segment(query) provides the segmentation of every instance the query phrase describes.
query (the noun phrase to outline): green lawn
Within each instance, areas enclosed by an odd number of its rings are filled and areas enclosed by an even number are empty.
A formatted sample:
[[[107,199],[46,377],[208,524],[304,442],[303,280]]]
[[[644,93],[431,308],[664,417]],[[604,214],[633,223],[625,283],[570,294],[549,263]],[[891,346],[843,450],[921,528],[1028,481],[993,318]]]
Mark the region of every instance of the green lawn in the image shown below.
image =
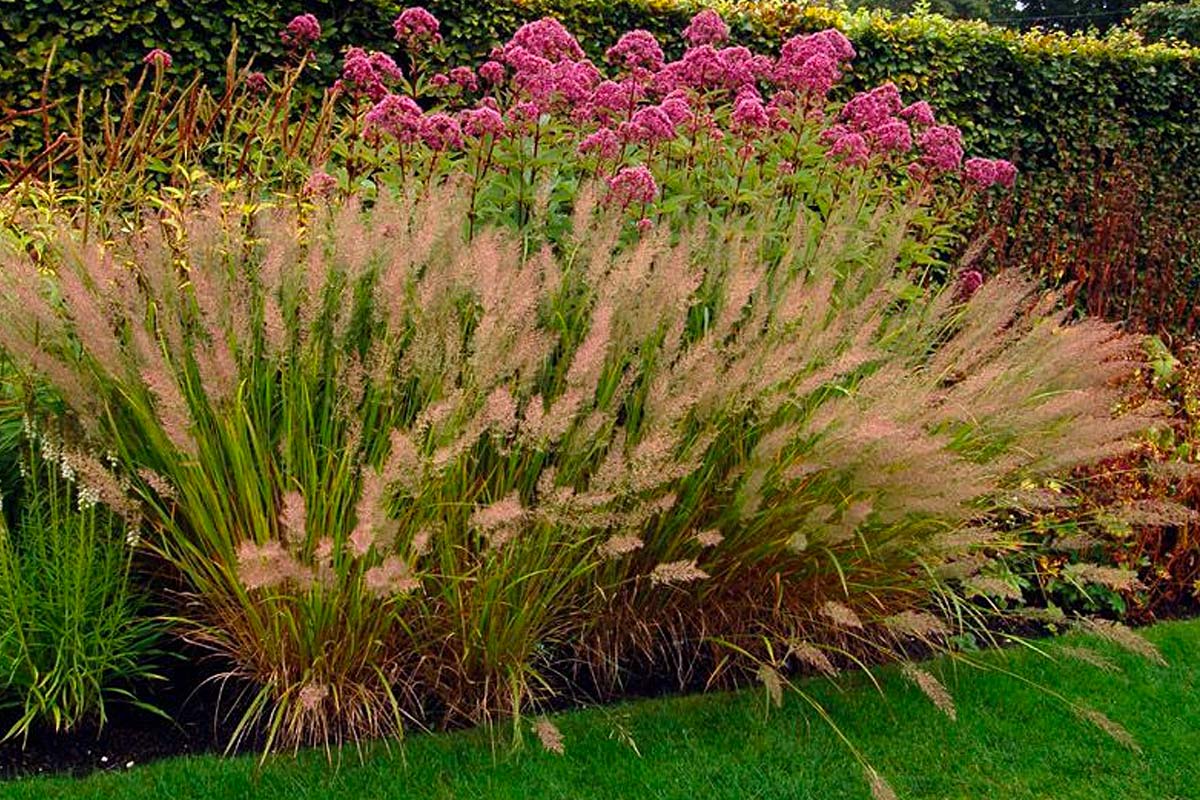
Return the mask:
[[[792,695],[764,721],[763,693],[754,691],[638,702],[559,715],[555,720],[565,736],[566,755],[544,753],[533,739],[520,755],[493,749],[482,731],[412,737],[403,749],[371,754],[362,765],[350,752],[336,771],[317,752],[271,762],[256,776],[253,759],[183,758],[82,780],[34,779],[0,784],[0,798],[117,798],[213,798],[381,800],[385,798],[478,798],[554,800],[561,798],[870,798],[860,769],[829,727]],[[1054,661],[1025,652],[990,653],[984,658],[1122,722],[1144,748],[1140,754],[1125,748],[1045,693],[1009,676],[939,662],[930,667],[951,689],[957,702],[958,722],[951,722],[894,671],[884,670],[885,699],[870,689],[862,675],[804,684],[903,798],[1149,800],[1200,800],[1200,657],[1200,621],[1164,624],[1146,632],[1171,664],[1165,668],[1102,643],[1095,646],[1122,667],[1114,674],[1063,656]],[[634,738],[640,757],[617,732],[622,728]]]

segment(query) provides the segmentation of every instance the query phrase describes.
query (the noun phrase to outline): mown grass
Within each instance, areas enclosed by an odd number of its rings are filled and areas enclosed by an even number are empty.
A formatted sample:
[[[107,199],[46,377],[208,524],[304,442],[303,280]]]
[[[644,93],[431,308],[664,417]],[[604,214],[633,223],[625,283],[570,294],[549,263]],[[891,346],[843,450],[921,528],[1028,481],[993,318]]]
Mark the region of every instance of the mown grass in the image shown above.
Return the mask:
[[[554,719],[566,738],[565,756],[543,752],[531,735],[523,752],[514,754],[482,730],[412,737],[402,749],[372,751],[362,763],[347,750],[339,768],[331,769],[320,752],[305,752],[296,760],[280,756],[257,772],[253,758],[187,757],[85,779],[39,778],[0,784],[1,798],[108,798],[315,799],[438,798],[718,798],[868,798],[861,771],[828,726],[792,695],[766,719],[762,692],[750,691],[651,700],[561,714]],[[1113,660],[1121,669],[1110,673],[1061,655],[1052,660],[1021,650],[985,654],[983,663],[1009,670],[1124,724],[1142,747],[1140,754],[1122,746],[1042,691],[998,672],[982,673],[945,660],[930,665],[956,695],[958,722],[950,722],[894,670],[880,671],[886,695],[880,699],[862,675],[804,683],[903,798],[1180,800],[1200,797],[1200,779],[1193,765],[1200,746],[1200,621],[1163,624],[1146,632],[1170,663],[1166,668],[1089,639],[1085,642]],[[1055,653],[1060,643],[1045,643],[1046,650]],[[636,741],[636,754],[620,730]]]

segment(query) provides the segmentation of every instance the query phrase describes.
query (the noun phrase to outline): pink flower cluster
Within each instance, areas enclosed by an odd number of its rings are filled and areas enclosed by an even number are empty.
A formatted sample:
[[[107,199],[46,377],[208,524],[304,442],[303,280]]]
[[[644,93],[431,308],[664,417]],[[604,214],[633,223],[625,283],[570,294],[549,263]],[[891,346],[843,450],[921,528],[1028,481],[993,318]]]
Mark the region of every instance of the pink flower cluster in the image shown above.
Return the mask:
[[[853,45],[842,33],[832,30],[787,39],[774,60],[728,42],[729,28],[717,13],[708,9],[696,15],[683,33],[688,47],[677,61],[666,62],[661,44],[646,30],[627,31],[604,55],[615,74],[607,79],[586,56],[580,44],[559,21],[547,18],[525,24],[476,71],[461,65],[429,79],[444,107],[469,94],[484,92],[473,107],[427,111],[412,97],[392,93],[389,88],[403,80],[400,70],[388,56],[355,48],[348,50],[339,84],[356,96],[368,95],[374,104],[365,117],[369,134],[442,151],[464,148],[468,140],[518,136],[540,125],[566,122],[578,153],[594,159],[593,168],[608,177],[611,201],[622,206],[651,203],[660,193],[649,166],[636,160],[666,153],[669,160],[682,154],[668,146],[695,148],[698,141],[721,141],[732,133],[738,138],[731,143],[744,168],[751,156],[764,153],[761,142],[773,132],[826,124],[826,97],[856,54]],[[937,124],[930,104],[921,101],[905,106],[896,85],[888,83],[854,95],[819,136],[830,159],[846,167],[879,163],[904,167],[921,179],[962,171],[963,180],[974,187],[1011,186],[1015,170],[1009,162],[973,158],[964,166],[962,133],[954,126]],[[440,40],[439,21],[423,8],[408,8],[394,21],[395,36],[413,52]],[[792,160],[776,164],[776,175],[791,175],[798,168]]]
[[[1016,168],[1011,162],[1002,159],[970,158],[963,164],[963,178],[971,185],[981,189],[986,189],[997,185],[1006,188],[1011,188],[1014,184],[1017,172]]]
[[[389,135],[403,143],[412,143],[421,139],[424,122],[424,112],[417,102],[410,97],[393,94],[386,94],[364,115],[369,130]]]
[[[921,133],[918,139],[918,147],[921,153],[921,164],[934,173],[955,171],[961,166],[964,153],[964,146],[961,132],[955,125],[932,125]]]
[[[772,78],[779,87],[823,98],[841,77],[844,66],[856,56],[855,50],[847,38],[838,30],[828,30],[809,35],[793,37],[784,43],[780,56],[772,69]]]
[[[652,85],[657,92],[666,93],[682,88],[700,91],[725,90],[736,92],[747,86],[752,86],[767,78],[772,70],[772,60],[766,57],[754,54],[746,48],[738,46],[718,49],[707,43],[688,49],[680,60],[666,64],[653,78]]]
[[[248,91],[254,94],[263,94],[269,90],[269,83],[265,74],[260,71],[254,71],[247,75],[245,81],[245,86]]]
[[[868,91],[856,94],[844,105],[840,115],[841,122],[822,132],[822,140],[831,145],[830,155],[847,164],[863,164],[873,155],[906,154],[913,148],[913,136],[898,89],[890,82]]]
[[[605,58],[608,63],[629,71],[640,78],[661,69],[665,62],[663,50],[653,34],[643,30],[633,30],[622,35],[618,42],[606,51]]]
[[[507,130],[502,117],[496,109],[484,106],[478,108],[464,110],[461,114],[463,129],[467,135],[477,138],[481,138],[488,135],[495,137],[503,136]]]
[[[294,17],[280,33],[280,37],[284,45],[293,50],[306,50],[320,38],[322,32],[318,19],[310,13],[306,13]]]
[[[419,52],[431,45],[441,44],[440,24],[436,17],[423,7],[411,7],[403,10],[393,22],[393,27],[395,39],[402,44],[411,52]]]
[[[379,102],[388,94],[388,86],[403,80],[403,73],[391,57],[378,51],[369,52],[359,47],[351,47],[346,51],[341,78],[335,85],[336,89],[348,91],[354,95],[365,95],[375,102]]]
[[[730,31],[728,26],[716,11],[706,9],[695,15],[683,33],[683,37],[686,43],[693,47],[720,44],[728,39]]]
[[[338,185],[337,179],[323,170],[317,169],[312,172],[305,184],[303,192],[306,196],[315,197],[326,197],[332,194],[336,189]]]
[[[511,63],[527,54],[551,62],[566,61],[579,61],[585,58],[584,51],[573,35],[557,20],[548,17],[537,21],[528,23],[519,28],[507,45],[492,57]]]
[[[658,196],[659,191],[658,186],[650,170],[644,165],[639,165],[632,167],[627,167],[622,169],[608,181],[610,191],[609,201],[624,208],[636,203],[649,204]]]

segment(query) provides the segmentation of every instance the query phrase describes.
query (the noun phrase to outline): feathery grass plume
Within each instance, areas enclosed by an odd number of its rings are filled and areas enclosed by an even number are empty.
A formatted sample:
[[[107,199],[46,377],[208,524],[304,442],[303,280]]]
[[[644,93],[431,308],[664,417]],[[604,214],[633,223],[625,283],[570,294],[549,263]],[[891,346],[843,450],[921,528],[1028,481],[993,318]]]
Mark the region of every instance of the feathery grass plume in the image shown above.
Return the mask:
[[[788,644],[788,653],[795,656],[799,661],[808,666],[829,677],[835,677],[839,672],[822,650],[808,642],[797,640],[790,640]]]
[[[777,670],[768,664],[762,664],[758,670],[758,679],[762,684],[767,695],[768,702],[776,708],[781,708],[783,700],[783,679]]]
[[[1077,716],[1099,728],[1116,741],[1134,752],[1141,752],[1141,747],[1130,733],[1123,726],[1096,710],[1083,707],[1078,707],[1076,711]]]
[[[711,577],[697,566],[695,560],[681,560],[677,561],[657,564],[651,571],[650,575],[652,583],[663,585],[687,583]]]
[[[1082,562],[1065,565],[1063,569],[1064,577],[1082,584],[1096,584],[1120,592],[1126,592],[1135,591],[1139,588],[1144,588],[1139,580],[1135,571],[1126,569]]]
[[[557,755],[565,754],[565,748],[562,734],[555,724],[546,718],[540,718],[534,722],[533,729],[544,749]]]
[[[863,623],[856,613],[849,607],[837,601],[826,601],[820,607],[820,612],[837,626],[846,629],[863,629]]]
[[[1119,666],[1109,658],[1089,648],[1070,645],[1060,645],[1056,648],[1057,652],[1074,659],[1091,665],[1105,672],[1121,672]]]
[[[1167,666],[1167,662],[1156,646],[1144,637],[1119,622],[1098,618],[1082,620],[1081,624],[1083,629],[1130,652],[1145,658],[1161,666]]]
[[[944,622],[932,614],[924,611],[906,610],[884,619],[885,626],[898,634],[928,641],[934,641],[950,634],[950,630]]]
[[[1000,578],[989,576],[974,576],[966,578],[964,585],[968,592],[1005,600],[1021,601],[1023,596],[1021,590],[1010,581],[1006,581]]]
[[[84,317],[49,301],[62,289],[56,270],[39,279],[26,254],[6,251],[0,270],[5,346],[24,369],[42,372],[85,418],[86,452],[115,452],[114,476],[149,523],[154,547],[189,583],[191,635],[224,657],[230,675],[255,693],[237,738],[261,729],[268,749],[393,734],[436,706],[447,724],[485,721],[538,706],[582,668],[603,696],[620,692],[622,671],[647,664],[679,680],[747,678],[795,639],[866,661],[897,656],[897,636],[945,647],[949,627],[927,611],[937,566],[989,546],[991,532],[946,541],[978,524],[1003,496],[1061,466],[1122,447],[1135,423],[1111,418],[1113,382],[1133,369],[1128,341],[1101,323],[1068,325],[1036,303],[1034,287],[1016,278],[996,279],[965,303],[910,285],[894,246],[929,256],[939,243],[908,227],[923,200],[861,180],[769,216],[728,214],[634,234],[611,206],[515,232],[468,218],[469,199],[455,181],[373,203],[266,210],[232,197],[143,221],[140,233],[114,235],[79,256],[79,309],[100,308],[120,345],[101,359],[72,347]],[[714,657],[715,641],[751,641],[746,656]],[[139,280],[123,286],[113,264],[134,264]],[[62,253],[82,235],[65,224],[58,233]],[[8,300],[10,286],[32,295],[28,304]],[[307,686],[329,687],[319,704]]]
[[[901,668],[902,674],[925,694],[935,706],[953,721],[957,721],[957,711],[950,693],[940,681],[929,672],[910,663],[906,663]]]
[[[873,800],[898,800],[898,796],[887,781],[873,768],[866,766],[864,768],[865,774],[871,793]]]

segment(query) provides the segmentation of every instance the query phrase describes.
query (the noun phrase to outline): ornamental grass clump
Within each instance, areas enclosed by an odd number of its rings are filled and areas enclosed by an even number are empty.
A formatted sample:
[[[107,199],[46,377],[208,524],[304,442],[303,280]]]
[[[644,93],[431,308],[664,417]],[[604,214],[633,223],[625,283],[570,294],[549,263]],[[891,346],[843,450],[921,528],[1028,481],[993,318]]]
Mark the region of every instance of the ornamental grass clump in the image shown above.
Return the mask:
[[[711,14],[695,21],[682,59],[668,63],[649,34],[631,32],[608,53],[614,77],[605,79],[562,26],[547,19],[523,28],[475,73],[421,74],[439,31],[432,17],[408,12],[394,27],[408,60],[354,49],[322,110],[293,125],[286,94],[301,76],[314,29],[304,20],[282,95],[259,110],[272,135],[213,149],[236,167],[240,189],[196,179],[132,221],[115,193],[75,220],[41,214],[35,237],[14,237],[0,257],[0,345],[22,370],[53,386],[67,408],[66,435],[82,481],[187,587],[179,612],[185,635],[215,652],[242,716],[232,744],[262,733],[267,750],[400,733],[406,726],[518,720],[567,699],[614,697],[638,681],[694,686],[758,679],[776,701],[797,671],[831,675],[852,666],[949,647],[997,606],[944,593],[945,581],[985,580],[987,561],[1005,546],[989,515],[1026,483],[1120,451],[1148,416],[1111,414],[1139,355],[1136,341],[1097,321],[1067,324],[1055,298],[1011,273],[988,280],[973,270],[940,289],[933,280],[958,210],[1014,177],[1007,161],[964,160],[961,135],[887,84],[836,107],[825,100],[854,51],[836,31],[790,40],[776,59],[721,45],[727,32]],[[945,689],[923,671],[909,678],[952,715]],[[297,154],[313,156],[303,170],[262,167]],[[556,752],[565,746],[549,721],[534,730]]]
[[[186,579],[188,635],[216,651],[246,695],[239,736],[263,726],[268,748],[396,733],[406,724],[516,718],[585,686],[605,697],[647,673],[684,684],[767,674],[773,683],[794,668],[824,672],[918,648],[943,647],[965,621],[930,614],[931,567],[978,553],[997,537],[982,524],[997,492],[1015,482],[1119,451],[1144,418],[1110,416],[1119,381],[1134,368],[1135,342],[1101,322],[1067,325],[1030,283],[1011,275],[986,282],[972,294],[919,289],[906,279],[902,251],[922,246],[908,226],[924,200],[847,190],[826,211],[801,204],[783,229],[750,216],[632,233],[596,185],[582,189],[566,235],[545,247],[493,225],[467,235],[471,192],[452,183],[417,197],[381,197],[369,211],[350,201],[310,212],[254,209],[234,196],[99,244],[64,228],[41,264],[11,250],[3,258],[3,348],[58,388],[75,422],[74,452],[112,453],[111,463],[93,457],[79,478]]]

